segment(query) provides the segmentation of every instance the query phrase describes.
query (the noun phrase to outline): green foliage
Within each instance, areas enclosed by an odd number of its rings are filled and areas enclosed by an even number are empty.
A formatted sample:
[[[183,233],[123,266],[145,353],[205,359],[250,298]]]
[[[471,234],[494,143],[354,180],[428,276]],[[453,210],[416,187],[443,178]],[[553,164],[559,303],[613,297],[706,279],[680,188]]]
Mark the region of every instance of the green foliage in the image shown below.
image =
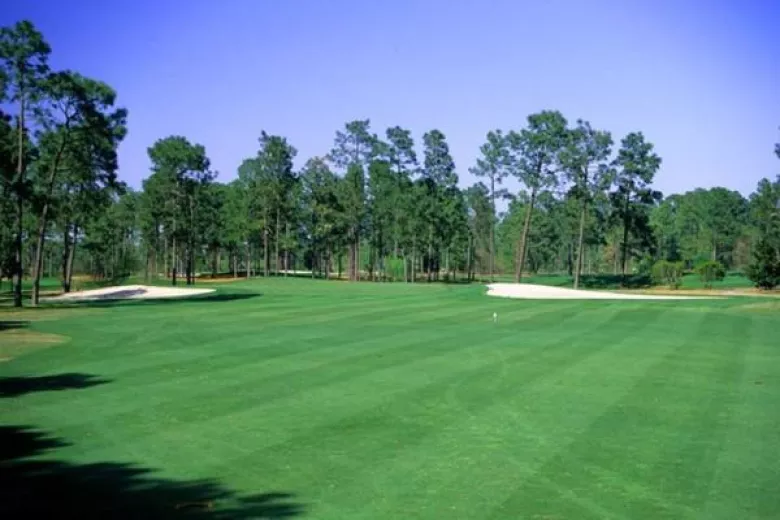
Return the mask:
[[[758,242],[755,249],[753,261],[746,270],[746,275],[758,288],[770,290],[776,288],[780,283],[780,250],[777,246],[773,246],[767,237],[762,237]]]
[[[706,288],[711,288],[714,282],[721,281],[725,278],[726,272],[725,268],[719,261],[710,260],[701,263],[697,265],[695,270],[699,276],[702,283]]]
[[[684,264],[681,262],[674,262],[666,260],[661,260],[652,265],[652,279],[655,284],[659,285],[663,285],[673,289],[679,288],[682,284],[684,272]]]
[[[404,280],[404,260],[403,258],[392,256],[394,257],[389,257],[386,261],[386,271],[392,280]]]
[[[653,239],[650,221],[650,210],[662,197],[660,193],[651,189],[651,184],[661,164],[661,158],[655,153],[653,144],[647,142],[642,132],[632,132],[621,140],[621,147],[614,162],[616,190],[610,194],[613,222],[622,224],[621,255],[622,272],[625,276],[628,258],[634,255],[634,248],[646,250],[652,247]]]

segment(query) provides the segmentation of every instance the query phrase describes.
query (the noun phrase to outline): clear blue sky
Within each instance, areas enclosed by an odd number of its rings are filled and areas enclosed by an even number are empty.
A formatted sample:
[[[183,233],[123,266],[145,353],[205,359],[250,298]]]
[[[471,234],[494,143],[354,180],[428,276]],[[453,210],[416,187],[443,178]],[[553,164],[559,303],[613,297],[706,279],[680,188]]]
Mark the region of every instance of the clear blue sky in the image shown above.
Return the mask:
[[[780,7],[778,0],[644,1],[489,1],[427,0],[361,1],[317,0],[85,1],[22,0],[4,3],[0,16],[2,26],[28,17],[41,29],[53,47],[52,66],[73,69],[106,81],[118,90],[120,103],[129,109],[129,134],[120,151],[121,177],[135,187],[149,172],[146,148],[160,137],[178,133],[204,145],[221,180],[232,180],[242,159],[255,154],[261,129],[286,136],[299,151],[297,163],[329,151],[335,131],[350,119],[370,118],[374,132],[396,124],[412,129],[418,144],[424,131],[437,127],[447,136],[463,186],[474,182],[468,171],[488,130],[522,128],[529,113],[543,109],[559,109],[571,121],[581,118],[612,132],[617,141],[629,131],[642,130],[664,160],[655,185],[666,194],[696,187],[721,185],[749,194],[760,178],[780,174],[780,163],[773,153],[773,143],[780,141]]]

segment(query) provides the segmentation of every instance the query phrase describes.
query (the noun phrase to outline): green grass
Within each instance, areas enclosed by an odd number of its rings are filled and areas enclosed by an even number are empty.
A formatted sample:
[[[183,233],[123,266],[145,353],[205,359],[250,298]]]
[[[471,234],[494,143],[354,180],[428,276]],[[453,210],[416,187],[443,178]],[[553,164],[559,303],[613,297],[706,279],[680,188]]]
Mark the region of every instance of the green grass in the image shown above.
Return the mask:
[[[0,314],[28,331],[69,336],[69,342],[36,350],[0,364],[0,439],[5,467],[0,483],[11,500],[0,500],[0,512],[29,513],[33,507],[107,517],[143,512],[145,518],[174,517],[176,503],[210,499],[214,518],[394,519],[399,518],[496,519],[725,519],[777,518],[780,514],[780,412],[780,306],[776,300],[744,298],[704,301],[525,301],[488,298],[479,286],[380,284],[271,279],[222,286],[215,297],[183,302],[136,303]]]

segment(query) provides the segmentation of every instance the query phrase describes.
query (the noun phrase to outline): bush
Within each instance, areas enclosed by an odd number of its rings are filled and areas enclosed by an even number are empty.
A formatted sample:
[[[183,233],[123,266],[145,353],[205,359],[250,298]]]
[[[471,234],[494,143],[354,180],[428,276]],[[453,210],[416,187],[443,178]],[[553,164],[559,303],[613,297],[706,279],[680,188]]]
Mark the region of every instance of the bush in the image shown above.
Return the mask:
[[[671,262],[664,259],[653,264],[652,271],[652,278],[654,283],[658,285],[664,285],[674,289],[681,287],[684,271],[684,266],[683,262]]]
[[[636,274],[647,276],[652,276],[652,272],[654,265],[652,257],[646,255],[641,258],[637,264],[636,269]]]
[[[749,279],[759,288],[770,290],[780,285],[780,252],[775,249],[765,238],[759,240],[754,253],[754,260],[747,268],[746,273]]]
[[[399,257],[391,257],[386,260],[386,268],[387,274],[393,281],[403,280],[404,274],[404,259]]]
[[[710,260],[697,265],[696,272],[699,274],[701,281],[705,287],[712,288],[713,282],[718,281],[722,281],[725,277],[726,271],[723,265],[719,262]]]

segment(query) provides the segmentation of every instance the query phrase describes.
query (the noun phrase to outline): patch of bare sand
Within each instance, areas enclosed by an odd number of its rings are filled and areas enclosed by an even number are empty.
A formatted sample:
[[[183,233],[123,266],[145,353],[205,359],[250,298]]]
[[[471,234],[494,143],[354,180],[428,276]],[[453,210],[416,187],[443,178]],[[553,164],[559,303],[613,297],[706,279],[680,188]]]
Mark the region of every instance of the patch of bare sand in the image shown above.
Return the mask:
[[[215,291],[215,289],[146,286],[140,285],[128,285],[73,292],[45,299],[48,302],[72,302],[118,300],[134,300],[180,298],[185,297],[207,294]]]
[[[661,295],[626,293],[606,291],[581,290],[532,284],[500,283],[487,285],[489,296],[525,299],[577,299],[600,300],[670,300],[705,299],[706,297],[679,295]]]

